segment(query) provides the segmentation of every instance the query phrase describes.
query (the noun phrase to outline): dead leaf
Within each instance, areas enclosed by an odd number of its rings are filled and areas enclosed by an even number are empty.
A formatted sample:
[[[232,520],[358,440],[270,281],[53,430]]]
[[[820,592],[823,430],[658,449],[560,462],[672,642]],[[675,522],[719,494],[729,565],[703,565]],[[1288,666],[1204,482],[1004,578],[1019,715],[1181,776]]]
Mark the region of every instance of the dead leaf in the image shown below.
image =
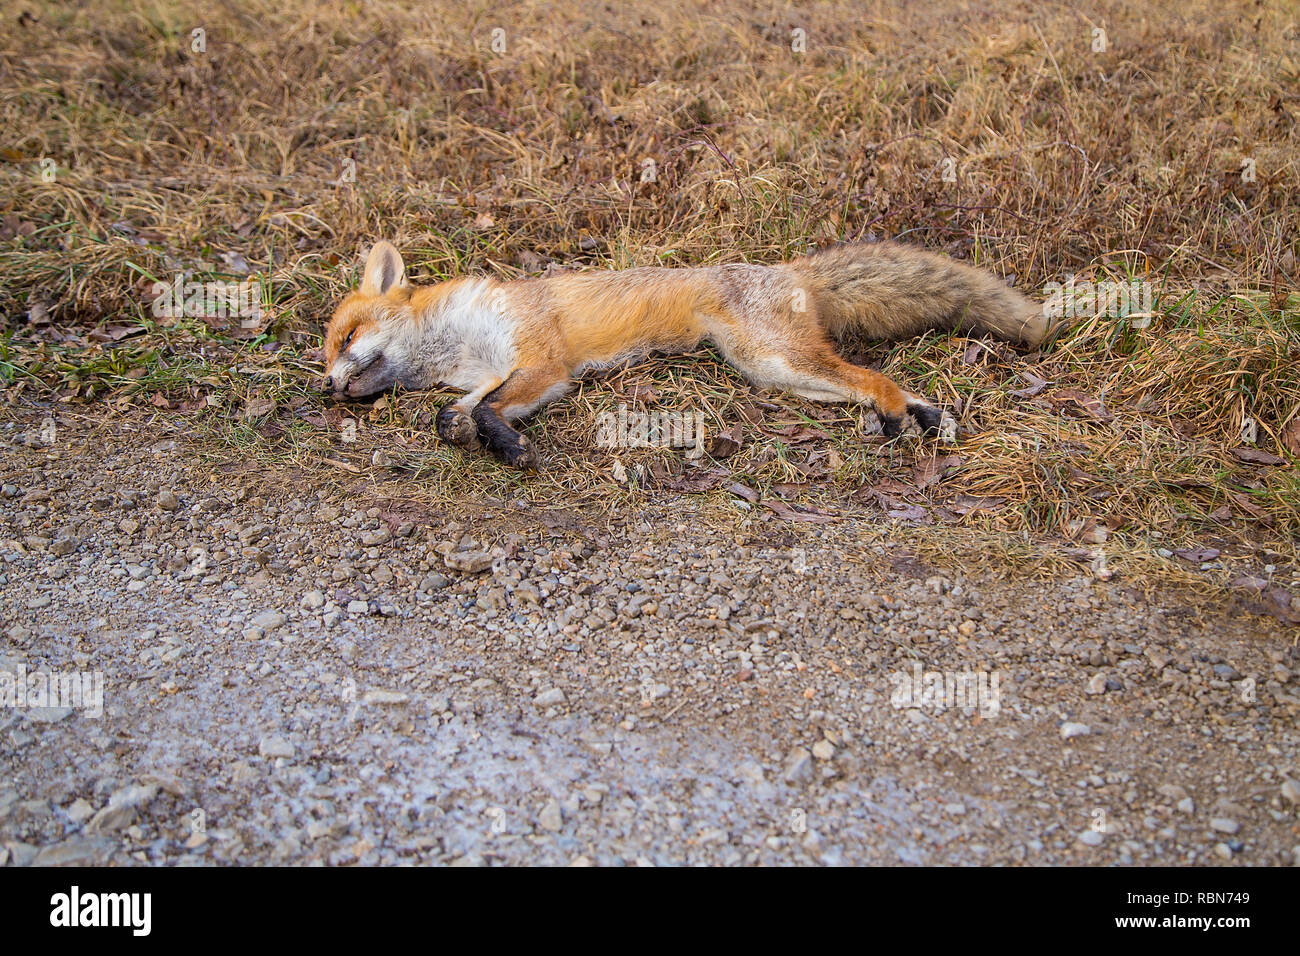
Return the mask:
[[[1290,623],[1300,622],[1300,603],[1289,590],[1279,587],[1272,587],[1263,595],[1266,599],[1265,606],[1267,611],[1280,620]]]
[[[739,451],[742,445],[742,427],[736,424],[710,438],[707,448],[708,453],[715,458],[724,458],[732,455]]]
[[[978,496],[959,494],[944,500],[944,505],[959,515],[966,515],[981,511],[992,511],[1001,508],[1006,502],[1006,498],[998,496]]]
[[[1193,564],[1199,564],[1214,560],[1220,556],[1221,551],[1213,548],[1204,548],[1202,549],[1178,549],[1174,551],[1174,555],[1183,560]]]
[[[791,499],[806,491],[813,486],[811,482],[782,482],[771,485],[771,490],[776,494],[782,498]]]
[[[763,429],[765,433],[771,436],[780,438],[786,445],[797,445],[812,441],[829,439],[829,434],[825,431],[798,424],[782,426],[771,426]]]
[[[757,503],[760,499],[759,493],[753,489],[741,483],[734,483],[727,487],[728,491],[742,498],[751,503]]]
[[[1243,495],[1232,492],[1228,492],[1229,497],[1237,508],[1249,516],[1258,519],[1266,517],[1266,513],[1252,501]]]
[[[1287,425],[1283,430],[1281,436],[1281,441],[1283,445],[1293,456],[1300,457],[1300,417]]]
[[[1015,397],[1024,398],[1032,397],[1038,394],[1046,388],[1051,382],[1032,373],[1027,371],[1021,371],[1020,374],[1025,381],[1029,383],[1029,387],[1024,389],[1013,391],[1010,394]]]
[[[798,507],[777,499],[763,499],[762,504],[783,519],[794,522],[815,523],[828,523],[836,520],[835,514],[827,510],[810,506]]]
[[[1259,591],[1263,591],[1268,585],[1267,579],[1251,575],[1240,575],[1229,582],[1229,587]]]
[[[272,400],[264,398],[256,398],[251,400],[246,404],[244,412],[246,418],[251,419],[263,416],[269,414],[274,411],[276,407],[276,403]]]
[[[29,306],[27,316],[28,322],[33,325],[43,325],[48,324],[51,320],[49,304],[45,301],[40,299],[33,300],[29,300]]]
[[[914,471],[917,489],[924,489],[938,482],[963,463],[964,459],[957,455],[941,455],[936,453],[915,462]]]
[[[1080,418],[1090,418],[1100,421],[1110,421],[1114,417],[1105,407],[1103,402],[1098,398],[1076,389],[1062,389],[1049,396],[1049,400],[1058,406],[1063,413]]]
[[[1246,446],[1242,446],[1230,449],[1231,454],[1239,460],[1244,462],[1266,466],[1280,466],[1286,463],[1284,459],[1263,450]]]
[[[142,326],[112,325],[101,329],[93,330],[87,334],[87,338],[92,341],[103,342],[116,342],[130,336],[143,334],[145,330]]]
[[[322,458],[323,463],[328,464],[352,474],[361,474],[361,469],[353,464],[341,460],[330,458]]]
[[[893,520],[924,524],[933,524],[933,518],[926,509],[918,505],[911,505],[903,504],[899,507],[887,509],[886,515]]]
[[[662,394],[650,384],[635,384],[627,394],[628,401],[633,404],[644,405],[642,406],[657,404]]]

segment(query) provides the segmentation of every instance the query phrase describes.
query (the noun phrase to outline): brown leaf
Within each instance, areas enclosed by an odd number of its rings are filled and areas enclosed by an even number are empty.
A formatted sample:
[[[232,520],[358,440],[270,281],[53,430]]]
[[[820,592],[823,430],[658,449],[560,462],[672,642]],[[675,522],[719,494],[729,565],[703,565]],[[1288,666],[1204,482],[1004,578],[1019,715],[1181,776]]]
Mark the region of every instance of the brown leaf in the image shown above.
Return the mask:
[[[753,489],[741,483],[734,483],[726,487],[728,491],[752,503],[757,503],[760,498],[759,493]]]
[[[1283,430],[1281,436],[1281,441],[1283,445],[1293,456],[1300,457],[1300,418],[1298,418],[1287,425]]]
[[[771,490],[780,497],[788,499],[793,498],[806,491],[813,485],[809,482],[782,482],[771,485]]]
[[[645,405],[657,404],[661,396],[660,391],[651,385],[645,384],[635,384],[627,394],[628,401],[634,404]]]
[[[730,475],[729,470],[718,468],[687,468],[677,475],[671,474],[666,467],[655,461],[650,467],[650,473],[662,488],[674,491],[696,493],[713,490],[719,487]]]
[[[145,329],[140,326],[115,325],[89,331],[86,336],[88,340],[96,342],[115,342],[120,341],[124,338],[144,333]]]
[[[1090,418],[1100,421],[1110,421],[1114,417],[1105,407],[1103,402],[1098,398],[1076,389],[1061,389],[1048,397],[1054,404],[1058,405],[1063,413],[1081,418]]]
[[[1258,591],[1262,591],[1267,587],[1269,583],[1267,579],[1251,575],[1241,575],[1229,581],[1229,587],[1246,589]]]
[[[739,451],[742,445],[742,438],[743,434],[741,425],[736,424],[710,438],[707,449],[708,453],[715,458],[724,458],[732,455]]]
[[[1270,466],[1280,466],[1286,463],[1284,459],[1263,450],[1246,446],[1242,446],[1230,449],[1231,454],[1239,460],[1248,463]]]
[[[260,417],[273,412],[276,407],[276,403],[272,400],[264,398],[256,398],[251,400],[246,404],[244,412],[246,418],[250,419]]]
[[[1023,379],[1029,383],[1029,387],[1024,389],[1013,391],[1010,394],[1015,397],[1024,398],[1032,397],[1038,394],[1046,388],[1051,382],[1027,371],[1022,371],[1020,374]]]
[[[1264,510],[1258,506],[1244,495],[1238,494],[1230,491],[1228,494],[1234,505],[1241,511],[1253,518],[1261,518],[1265,516]]]
[[[517,263],[522,270],[529,273],[537,273],[542,271],[546,264],[546,259],[542,256],[534,251],[530,250],[523,250],[517,257]]]
[[[781,438],[784,443],[790,445],[796,445],[806,443],[811,441],[828,439],[830,437],[827,432],[799,424],[793,424],[782,426],[771,426],[764,429],[765,434]]]
[[[827,523],[836,520],[835,514],[824,509],[809,506],[799,507],[794,506],[778,499],[763,499],[762,504],[783,519],[794,522],[817,523]]]
[[[978,496],[959,494],[945,500],[944,504],[953,511],[960,515],[965,515],[981,511],[993,511],[1002,507],[1006,502],[1006,497],[990,496]]]
[[[361,468],[348,462],[341,460],[327,457],[321,459],[323,463],[331,465],[337,468],[348,472],[352,474],[361,474]]]
[[[1193,564],[1198,564],[1216,559],[1220,556],[1221,550],[1210,548],[1204,548],[1202,549],[1179,549],[1174,551],[1175,556],[1183,560]]]
[[[942,455],[935,453],[917,461],[914,467],[916,485],[918,489],[924,489],[938,482],[952,470],[960,466],[964,460],[959,455]]]
[[[1300,622],[1300,603],[1290,591],[1281,587],[1272,587],[1264,594],[1266,611],[1284,622],[1293,623]]]
[[[918,505],[904,505],[886,510],[887,516],[893,520],[924,524],[933,524],[933,518],[926,509]]]

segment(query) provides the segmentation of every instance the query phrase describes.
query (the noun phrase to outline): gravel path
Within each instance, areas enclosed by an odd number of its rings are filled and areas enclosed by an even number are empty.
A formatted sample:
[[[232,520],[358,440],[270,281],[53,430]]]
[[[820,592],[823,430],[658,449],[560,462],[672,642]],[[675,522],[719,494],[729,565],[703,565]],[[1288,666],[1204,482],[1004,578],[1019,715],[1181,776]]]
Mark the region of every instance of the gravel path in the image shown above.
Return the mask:
[[[0,863],[592,863],[1292,864],[1300,861],[1300,775],[1296,630],[1179,588],[1086,576],[1010,584],[924,563],[908,550],[905,533],[865,546],[849,520],[814,527],[756,518],[718,529],[695,515],[703,499],[670,499],[616,521],[516,502],[489,503],[470,517],[374,497],[363,475],[349,496],[320,495],[292,473],[200,468],[176,437],[159,430],[98,429],[58,416],[58,442],[43,443],[37,416],[0,425],[0,672],[42,674],[102,675],[103,716],[57,706],[0,708]]]

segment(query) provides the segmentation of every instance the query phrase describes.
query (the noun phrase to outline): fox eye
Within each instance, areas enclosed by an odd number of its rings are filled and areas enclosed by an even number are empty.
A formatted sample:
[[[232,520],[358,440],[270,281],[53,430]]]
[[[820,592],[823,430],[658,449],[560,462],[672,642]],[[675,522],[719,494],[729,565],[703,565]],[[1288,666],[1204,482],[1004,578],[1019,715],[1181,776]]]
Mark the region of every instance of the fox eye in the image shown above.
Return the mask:
[[[347,349],[352,341],[355,335],[356,330],[352,329],[348,334],[344,341],[343,346],[344,349]]]

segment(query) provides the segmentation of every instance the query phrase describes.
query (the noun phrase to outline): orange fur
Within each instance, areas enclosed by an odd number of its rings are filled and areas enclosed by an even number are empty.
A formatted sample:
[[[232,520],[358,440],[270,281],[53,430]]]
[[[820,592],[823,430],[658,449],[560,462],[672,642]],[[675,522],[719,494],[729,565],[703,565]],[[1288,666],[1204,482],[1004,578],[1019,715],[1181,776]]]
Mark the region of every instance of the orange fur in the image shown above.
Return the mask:
[[[949,258],[891,243],[843,246],[777,266],[730,265],[679,270],[644,268],[614,272],[569,274],[504,283],[466,277],[418,289],[407,283],[401,257],[391,245],[380,242],[369,256],[360,290],[345,299],[328,326],[325,347],[331,389],[355,397],[400,384],[420,388],[441,381],[465,390],[467,396],[439,414],[439,434],[467,448],[482,442],[507,461],[529,467],[537,458],[524,438],[507,424],[559,396],[583,369],[611,364],[648,352],[681,353],[708,340],[755,385],[790,391],[815,401],[868,402],[879,412],[886,433],[895,434],[908,413],[927,431],[939,428],[940,411],[880,374],[845,362],[835,351],[830,336],[851,327],[888,338],[965,325],[1036,345],[1049,331],[1040,309],[987,273]]]

